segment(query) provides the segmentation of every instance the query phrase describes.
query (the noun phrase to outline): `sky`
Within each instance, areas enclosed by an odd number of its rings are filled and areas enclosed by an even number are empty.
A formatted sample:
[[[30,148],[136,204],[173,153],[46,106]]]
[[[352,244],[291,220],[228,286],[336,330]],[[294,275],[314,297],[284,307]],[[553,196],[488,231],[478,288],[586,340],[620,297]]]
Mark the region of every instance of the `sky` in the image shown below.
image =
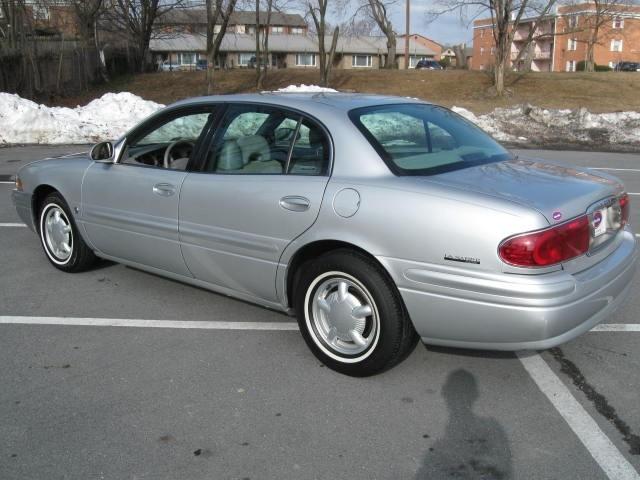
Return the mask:
[[[413,0],[411,4],[411,33],[416,33],[421,34],[438,42],[445,45],[464,43],[470,46],[472,42],[472,26],[467,24],[469,20],[462,22],[460,16],[457,12],[444,14],[432,21],[429,21],[427,10],[432,6],[424,0]],[[405,33],[405,4],[402,0],[392,11],[392,22],[396,31]]]

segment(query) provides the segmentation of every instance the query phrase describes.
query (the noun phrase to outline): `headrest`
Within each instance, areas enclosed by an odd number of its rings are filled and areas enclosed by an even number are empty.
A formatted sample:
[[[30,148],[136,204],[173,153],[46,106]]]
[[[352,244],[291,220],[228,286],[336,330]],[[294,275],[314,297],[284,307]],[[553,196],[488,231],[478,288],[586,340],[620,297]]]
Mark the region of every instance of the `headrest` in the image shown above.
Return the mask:
[[[242,152],[235,140],[227,140],[223,145],[219,152],[217,165],[216,169],[222,171],[241,170],[244,166]]]
[[[316,127],[311,127],[309,131],[309,141],[310,145],[320,146],[324,146],[324,135],[322,131]]]
[[[245,165],[252,161],[258,160],[261,161],[271,161],[269,144],[265,138],[259,135],[253,135],[238,138],[237,142],[242,152],[243,161]]]

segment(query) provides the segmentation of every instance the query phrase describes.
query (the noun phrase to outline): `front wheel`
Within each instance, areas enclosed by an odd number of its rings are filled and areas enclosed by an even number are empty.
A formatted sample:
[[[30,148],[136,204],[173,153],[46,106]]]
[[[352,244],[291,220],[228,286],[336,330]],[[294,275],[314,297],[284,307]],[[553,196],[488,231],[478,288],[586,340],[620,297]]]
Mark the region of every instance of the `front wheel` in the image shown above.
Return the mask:
[[[337,250],[310,261],[301,267],[297,275],[294,297],[298,321],[303,337],[312,351],[324,364],[337,371],[351,376],[366,376],[376,374],[395,365],[409,354],[417,342],[417,336],[407,316],[397,289],[386,273],[375,261],[364,255],[350,250]]]
[[[92,266],[96,260],[94,253],[85,243],[79,233],[68,206],[63,197],[56,191],[47,196],[41,204],[38,228],[42,245],[49,261],[57,268],[66,272],[78,272],[86,270]]]

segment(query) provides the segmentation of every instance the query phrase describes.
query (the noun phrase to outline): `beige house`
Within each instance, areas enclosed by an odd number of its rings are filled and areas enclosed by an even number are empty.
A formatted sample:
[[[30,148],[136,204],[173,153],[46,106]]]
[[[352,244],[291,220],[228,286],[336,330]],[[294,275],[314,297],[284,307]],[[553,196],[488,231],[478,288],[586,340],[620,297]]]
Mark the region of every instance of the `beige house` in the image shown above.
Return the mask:
[[[195,69],[198,60],[206,59],[206,36],[201,33],[172,32],[160,34],[150,42],[150,50],[156,63],[168,62],[177,69]],[[318,68],[318,39],[315,35],[283,34],[270,34],[269,39],[269,67],[274,68]],[[334,67],[340,69],[377,69],[385,65],[387,55],[386,38],[374,36],[339,37],[334,60]],[[254,35],[230,32],[223,37],[219,56],[215,62],[215,68],[246,68],[252,66],[255,59],[255,48],[256,40]],[[418,41],[410,40],[411,66],[423,58],[439,58],[439,54]],[[397,60],[402,67],[404,63],[404,51],[401,46],[397,52]],[[326,49],[330,48],[330,39],[326,39]]]

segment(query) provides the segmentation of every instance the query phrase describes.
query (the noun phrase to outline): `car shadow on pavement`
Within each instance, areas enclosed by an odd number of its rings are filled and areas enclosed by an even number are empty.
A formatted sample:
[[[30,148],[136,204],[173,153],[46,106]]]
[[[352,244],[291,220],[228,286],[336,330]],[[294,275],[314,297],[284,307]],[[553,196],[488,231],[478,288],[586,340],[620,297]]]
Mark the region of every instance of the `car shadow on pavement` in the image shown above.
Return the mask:
[[[512,468],[511,453],[507,436],[500,423],[493,418],[477,416],[473,411],[473,406],[479,396],[476,378],[465,369],[459,369],[449,374],[441,392],[446,402],[449,416],[444,437],[436,441],[424,456],[423,462],[416,476],[416,480],[443,478],[495,480],[508,479],[512,477]]]

